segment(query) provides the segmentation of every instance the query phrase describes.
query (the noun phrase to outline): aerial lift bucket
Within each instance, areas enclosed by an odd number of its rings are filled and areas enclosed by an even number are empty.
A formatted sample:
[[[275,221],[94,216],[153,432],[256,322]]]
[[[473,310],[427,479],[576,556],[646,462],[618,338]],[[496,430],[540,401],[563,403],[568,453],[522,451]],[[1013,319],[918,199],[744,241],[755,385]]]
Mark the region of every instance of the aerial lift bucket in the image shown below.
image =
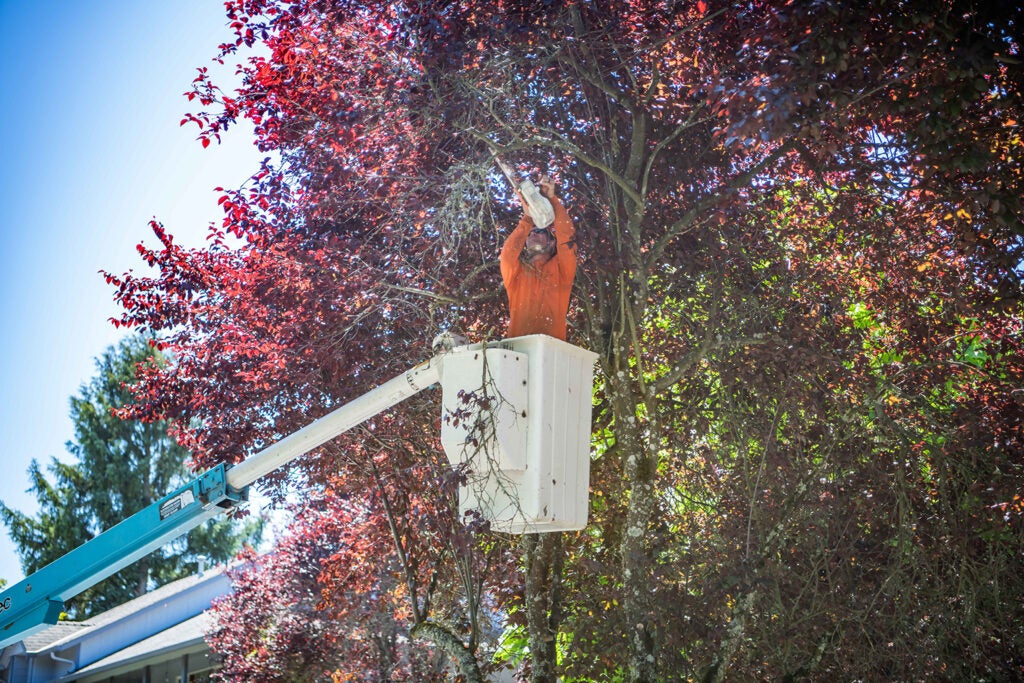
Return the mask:
[[[580,529],[587,525],[593,368],[597,354],[545,335],[532,335],[494,342],[457,347],[445,356],[441,371],[443,417],[440,439],[451,464],[464,470],[468,481],[460,490],[460,511],[478,510],[493,530],[516,534]]]

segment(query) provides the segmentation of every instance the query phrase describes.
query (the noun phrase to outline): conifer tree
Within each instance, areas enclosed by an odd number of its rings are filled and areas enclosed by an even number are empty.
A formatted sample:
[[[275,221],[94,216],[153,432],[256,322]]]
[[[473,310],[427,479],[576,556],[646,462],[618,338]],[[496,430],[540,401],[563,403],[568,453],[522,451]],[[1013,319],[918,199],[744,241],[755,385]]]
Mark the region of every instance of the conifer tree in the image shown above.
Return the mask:
[[[65,463],[53,456],[45,472],[37,460],[33,460],[28,471],[40,512],[31,517],[0,502],[0,514],[15,544],[24,573],[31,574],[162,497],[186,479],[189,453],[174,441],[165,422],[121,419],[117,412],[132,401],[130,386],[139,367],[163,364],[166,359],[143,337],[134,335],[107,349],[96,362],[97,374],[70,400],[75,436],[66,446],[77,461]],[[247,542],[257,542],[262,528],[258,520],[241,525],[224,518],[208,521],[204,526],[145,557],[69,601],[67,609],[71,618],[84,618],[113,607],[192,572],[200,555],[215,562],[229,560]]]

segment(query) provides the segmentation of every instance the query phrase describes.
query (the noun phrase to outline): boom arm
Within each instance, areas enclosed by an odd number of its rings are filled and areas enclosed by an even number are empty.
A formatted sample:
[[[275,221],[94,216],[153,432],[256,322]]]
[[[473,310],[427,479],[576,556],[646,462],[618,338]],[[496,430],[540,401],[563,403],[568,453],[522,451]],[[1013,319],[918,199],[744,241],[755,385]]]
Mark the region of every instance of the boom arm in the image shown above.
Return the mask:
[[[220,465],[205,472],[180,488],[0,593],[0,649],[25,638],[57,622],[67,600],[172,540],[246,499],[248,486],[266,474],[277,469],[353,427],[439,381],[439,355],[382,384],[231,468]]]

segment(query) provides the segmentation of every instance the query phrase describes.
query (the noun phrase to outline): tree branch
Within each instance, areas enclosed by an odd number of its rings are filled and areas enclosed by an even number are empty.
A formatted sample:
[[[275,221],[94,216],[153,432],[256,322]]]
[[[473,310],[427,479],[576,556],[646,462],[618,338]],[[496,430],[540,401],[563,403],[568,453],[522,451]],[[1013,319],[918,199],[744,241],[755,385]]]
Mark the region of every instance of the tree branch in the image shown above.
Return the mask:
[[[717,200],[719,195],[724,191],[738,188],[744,186],[770,166],[794,149],[797,143],[795,139],[791,138],[777,148],[754,166],[708,194],[667,229],[663,235],[658,239],[647,253],[645,267],[649,271],[654,269],[654,265],[659,261],[670,241],[684,232],[693,222],[697,217],[705,213]]]
[[[410,636],[415,639],[426,639],[450,657],[456,664],[468,683],[485,683],[474,653],[469,650],[458,636],[448,628],[434,621],[421,621],[413,626],[410,632]]]

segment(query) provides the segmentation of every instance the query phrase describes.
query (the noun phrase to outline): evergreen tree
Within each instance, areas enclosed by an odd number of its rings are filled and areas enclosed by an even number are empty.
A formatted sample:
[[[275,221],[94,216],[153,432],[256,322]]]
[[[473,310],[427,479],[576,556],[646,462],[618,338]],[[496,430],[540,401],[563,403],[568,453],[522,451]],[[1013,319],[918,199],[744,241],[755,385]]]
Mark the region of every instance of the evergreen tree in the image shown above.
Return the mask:
[[[142,337],[131,337],[110,348],[97,361],[97,373],[70,402],[75,436],[66,446],[77,462],[68,464],[53,457],[47,468],[53,479],[49,480],[35,459],[28,471],[40,513],[34,518],[0,503],[0,514],[15,544],[24,573],[31,574],[162,497],[186,479],[189,453],[173,440],[164,421],[145,422],[118,418],[118,411],[132,401],[130,386],[139,368],[165,363],[163,356]],[[101,612],[190,573],[201,555],[220,563],[233,557],[245,542],[258,542],[263,525],[254,519],[241,525],[222,517],[210,521],[80,594],[66,605],[71,618],[83,618]]]

